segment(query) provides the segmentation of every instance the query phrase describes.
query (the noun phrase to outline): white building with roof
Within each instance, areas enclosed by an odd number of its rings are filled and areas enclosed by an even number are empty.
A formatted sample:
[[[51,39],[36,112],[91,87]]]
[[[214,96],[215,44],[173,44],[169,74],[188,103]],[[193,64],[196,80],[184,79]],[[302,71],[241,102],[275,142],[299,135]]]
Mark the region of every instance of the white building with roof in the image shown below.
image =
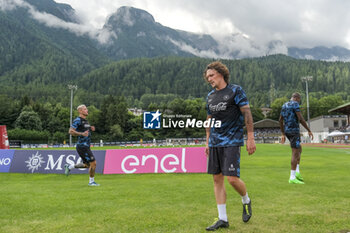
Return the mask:
[[[324,115],[311,119],[310,120],[310,128],[314,136],[313,143],[320,143],[324,141],[329,135],[333,131],[342,129],[345,130],[349,124],[346,115]],[[311,142],[308,138],[308,134],[306,129],[300,124],[300,131],[302,135],[302,141],[307,142]]]

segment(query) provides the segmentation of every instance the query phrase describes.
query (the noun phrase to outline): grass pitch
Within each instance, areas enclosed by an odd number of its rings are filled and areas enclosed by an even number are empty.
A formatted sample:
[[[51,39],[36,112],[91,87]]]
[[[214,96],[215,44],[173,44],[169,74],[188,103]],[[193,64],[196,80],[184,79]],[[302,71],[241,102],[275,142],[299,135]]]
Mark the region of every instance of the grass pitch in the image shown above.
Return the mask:
[[[141,232],[181,232],[205,232],[205,228],[212,223],[217,214],[217,210],[213,190],[212,176],[205,174],[143,174],[121,175],[96,175],[96,181],[102,185],[98,187],[87,187],[88,175],[73,175],[69,176],[50,174],[16,174],[0,173],[0,232],[51,232],[124,232],[128,233]],[[247,186],[249,195],[252,200],[253,216],[248,223],[243,223],[241,219],[242,209],[241,198],[226,182],[227,194],[227,211],[230,227],[217,232],[300,232],[304,233],[315,232],[350,232],[350,149],[303,147],[301,172],[305,180],[306,185],[294,185],[288,184],[290,169],[290,147],[285,145],[258,145],[256,154],[248,156],[242,147],[241,177]]]

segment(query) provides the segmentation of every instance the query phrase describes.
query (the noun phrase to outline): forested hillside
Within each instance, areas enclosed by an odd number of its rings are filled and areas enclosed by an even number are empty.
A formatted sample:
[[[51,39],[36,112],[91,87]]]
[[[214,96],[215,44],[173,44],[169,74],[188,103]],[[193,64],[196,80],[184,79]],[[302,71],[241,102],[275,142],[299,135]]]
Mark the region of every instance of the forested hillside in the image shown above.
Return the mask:
[[[60,29],[47,27],[28,16],[28,11],[22,8],[18,8],[11,11],[5,12],[0,10],[0,83],[0,93],[16,98],[26,95],[45,101],[51,96],[55,96],[60,102],[67,99],[62,99],[63,95],[62,91],[66,85],[82,75],[109,62],[108,58],[100,53],[94,46],[91,40],[82,36],[79,37],[69,31]]]
[[[80,86],[92,93],[117,95],[125,96],[130,104],[148,107],[142,104],[143,100],[154,98],[154,102],[159,103],[167,96],[170,98],[176,96],[184,98],[194,97],[199,98],[205,98],[210,88],[204,81],[202,76],[205,66],[213,60],[197,58],[180,58],[173,57],[169,58],[138,59],[115,62],[99,69],[95,70],[79,79]],[[313,80],[309,84],[309,91],[313,97],[318,98],[335,93],[345,100],[350,100],[350,63],[338,62],[329,62],[294,59],[283,55],[274,55],[260,58],[236,60],[222,60],[231,70],[230,82],[241,85],[247,93],[252,104],[257,107],[270,106],[273,100],[279,97],[290,96],[292,92],[298,91],[304,95],[305,91],[305,83],[300,80],[302,76],[313,76]]]
[[[146,110],[159,110],[163,112],[168,111],[180,114],[189,114],[198,119],[205,119],[205,98],[210,88],[203,78],[203,69],[213,60],[197,58],[189,58],[167,57],[169,58],[137,59],[114,62],[74,79],[53,79],[50,72],[42,73],[32,68],[36,72],[35,81],[31,81],[31,73],[11,77],[29,78],[27,80],[13,79],[8,87],[2,85],[0,97],[0,124],[8,125],[9,135],[12,139],[40,142],[61,143],[68,138],[67,129],[69,125],[69,103],[70,92],[65,84],[73,83],[78,85],[78,90],[74,94],[74,107],[82,103],[86,104],[90,111],[89,120],[98,127],[93,140],[132,140],[173,137],[200,137],[205,135],[204,129],[192,129],[180,130],[174,129],[151,131],[143,130],[142,123],[142,116],[136,117],[127,111],[127,107],[141,107]],[[278,119],[280,108],[293,92],[298,91],[303,95],[302,110],[305,114],[305,84],[301,80],[302,76],[310,75],[314,78],[309,84],[311,113],[311,117],[327,114],[329,109],[349,101],[349,74],[350,64],[341,62],[327,62],[299,60],[280,55],[259,58],[238,60],[222,60],[231,69],[231,77],[230,82],[241,85],[247,93],[252,107],[254,120],[257,121],[263,118],[260,107],[269,106],[273,109],[269,117],[273,119]]]
[[[34,101],[38,101],[42,103],[49,102],[54,104],[61,103],[65,106],[69,104],[69,91],[66,84],[78,84],[78,90],[75,94],[75,103],[83,102],[89,105],[101,106],[103,98],[108,95],[124,96],[129,106],[147,108],[150,103],[166,103],[177,97],[186,99],[190,97],[201,98],[205,97],[210,88],[202,79],[202,73],[206,65],[213,60],[201,58],[162,57],[152,58],[138,58],[113,62],[100,50],[96,46],[96,42],[84,34],[78,34],[59,27],[48,26],[44,23],[34,19],[30,10],[25,7],[17,7],[11,10],[0,10],[0,77],[0,93],[11,99],[18,100],[26,96]],[[309,84],[309,92],[316,98],[331,94],[340,96],[344,100],[349,100],[350,71],[350,63],[338,62],[330,62],[294,59],[283,55],[272,55],[267,57],[235,60],[224,60],[231,72],[231,82],[242,86],[255,107],[262,107],[269,106],[277,98],[290,95],[294,91],[305,93],[305,84],[300,80],[302,76],[310,75],[314,78]],[[56,17],[64,23],[73,23],[77,21],[74,11],[69,5],[56,3],[50,0],[28,0],[28,2],[37,9],[37,14],[45,12]],[[147,17],[150,28],[154,26],[154,30],[162,28],[163,32],[175,32],[156,23],[151,15],[141,10],[123,7],[108,22],[110,27],[123,28],[125,34],[128,30],[123,20],[129,11],[134,13],[134,26],[140,29],[143,24],[142,17]],[[203,43],[211,48],[212,43]],[[136,40],[134,45],[139,44]],[[135,28],[134,34],[138,32]]]
[[[204,81],[202,76],[205,66],[213,60],[208,59],[169,57],[148,59],[143,58],[114,62],[83,75],[85,68],[80,66],[81,62],[60,54],[60,50],[50,52],[52,48],[48,47],[47,56],[30,60],[29,64],[20,66],[11,71],[0,76],[2,84],[0,88],[1,93],[15,99],[27,96],[36,101],[57,103],[61,102],[66,106],[69,102],[69,91],[66,84],[77,84],[78,88],[75,99],[76,103],[83,102],[89,105],[100,106],[104,97],[108,95],[125,96],[130,107],[141,107],[146,108],[151,102],[158,103],[171,100],[176,97],[187,98],[193,97],[198,98],[205,98],[210,88]],[[293,91],[298,91],[304,95],[305,91],[305,83],[300,80],[302,76],[313,76],[313,80],[309,84],[310,95],[317,98],[328,95],[339,95],[345,101],[350,101],[350,63],[303,60],[294,59],[283,55],[273,55],[259,58],[236,60],[222,60],[231,70],[230,82],[241,85],[247,93],[251,103],[256,107],[269,107],[274,99],[285,96],[289,96]],[[45,43],[40,47],[45,49]]]

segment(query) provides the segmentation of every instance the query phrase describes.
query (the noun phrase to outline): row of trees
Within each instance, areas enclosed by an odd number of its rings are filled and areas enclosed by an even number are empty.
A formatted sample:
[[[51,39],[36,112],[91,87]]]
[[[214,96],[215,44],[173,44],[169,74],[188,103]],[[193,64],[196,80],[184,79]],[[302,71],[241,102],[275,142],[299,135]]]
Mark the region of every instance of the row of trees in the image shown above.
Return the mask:
[[[70,116],[70,111],[69,107],[58,104],[44,103],[36,102],[25,96],[20,100],[14,100],[4,95],[0,95],[0,124],[5,124],[8,128],[8,132],[10,140],[22,140],[35,143],[41,142],[50,143],[61,143],[68,140],[69,137],[68,132]],[[102,139],[106,141],[149,140],[154,138],[181,137],[204,137],[205,133],[204,129],[186,128],[188,129],[171,129],[149,130],[143,129],[143,116],[136,116],[129,112],[125,97],[106,96],[99,109],[92,105],[88,106],[89,114],[88,119],[90,123],[96,127],[96,131],[91,138],[95,141]],[[200,98],[185,99],[179,98],[174,99],[162,102],[162,104],[150,103],[147,109],[150,111],[154,111],[158,110],[165,114],[184,114],[200,120],[206,120],[206,105],[204,100]],[[253,109],[254,117],[257,120],[264,118],[260,110]],[[74,111],[73,118],[78,116],[77,111]]]
[[[144,59],[137,59],[115,62],[87,74],[80,78],[83,88],[93,93],[105,93],[115,95],[124,95],[129,101],[134,106],[146,103],[142,100],[148,100],[150,96],[171,98],[173,96],[184,98],[204,98],[211,88],[202,78],[204,67],[213,60],[198,58],[189,58],[167,57],[166,58]],[[223,60],[230,70],[230,82],[241,85],[246,92],[252,104],[258,107],[269,107],[275,99],[290,95],[296,91],[305,94],[305,83],[300,79],[304,76],[313,76],[313,80],[309,82],[309,91],[317,93],[321,97],[329,95],[341,94],[344,99],[350,101],[350,63],[342,62],[330,62],[307,60],[298,60],[282,55],[275,55],[260,58],[233,60]]]
[[[67,84],[74,83],[80,85],[74,96],[77,103],[81,102],[101,108],[103,100],[107,95],[118,96],[124,96],[129,106],[145,108],[152,102],[159,104],[179,98],[204,98],[211,88],[203,79],[202,74],[205,67],[212,60],[200,58],[189,58],[169,57],[149,59],[143,58],[114,62],[100,68],[84,74],[83,70],[77,73],[68,68],[65,72],[61,71],[61,63],[68,64],[75,64],[70,61],[63,59],[57,59],[48,55],[47,64],[41,64],[39,68],[30,66],[23,66],[12,72],[1,74],[0,79],[1,83],[0,92],[16,99],[26,95],[30,96],[36,101],[55,103],[69,103]],[[257,107],[269,107],[275,99],[285,96],[290,96],[292,92],[305,93],[305,83],[301,81],[301,77],[308,75],[313,76],[313,80],[309,82],[309,91],[315,93],[316,99],[329,95],[339,95],[346,101],[350,101],[350,63],[344,62],[329,62],[306,60],[299,60],[281,55],[274,55],[260,58],[233,60],[223,60],[230,70],[230,82],[241,85],[246,92],[251,104]]]
[[[22,140],[29,143],[31,142],[36,143],[40,142],[45,143],[62,143],[69,138],[68,132],[70,116],[70,111],[69,107],[58,104],[44,103],[36,102],[25,96],[20,100],[14,100],[9,97],[4,95],[0,95],[0,124],[7,125],[10,140]],[[164,128],[155,130],[143,129],[143,116],[136,116],[129,112],[126,97],[110,96],[104,97],[100,109],[92,105],[88,106],[89,112],[88,121],[96,127],[96,132],[92,134],[92,141],[98,141],[102,139],[105,141],[137,141],[141,139],[146,140],[172,138],[201,137],[205,137],[205,130],[196,128]],[[205,100],[202,98],[191,98],[187,99],[177,98],[170,98],[168,99],[163,96],[161,104],[152,102],[152,97],[149,95],[149,104],[146,109],[149,111],[159,111],[164,114],[173,115],[188,115],[199,120],[205,120],[207,113]],[[316,99],[317,93],[310,93],[310,118],[322,115],[327,115],[329,110],[344,103],[344,101],[340,95],[331,95]],[[284,97],[275,99],[271,105],[272,110],[267,117],[278,121],[281,107],[289,98]],[[251,106],[254,122],[264,119],[261,109]],[[303,100],[301,107],[303,115],[306,119],[306,101]],[[74,111],[73,118],[78,116],[77,111]],[[177,118],[171,120],[182,120]]]
[[[311,93],[309,97],[309,105],[310,119],[323,115],[329,115],[329,110],[334,108],[345,103],[344,99],[339,95],[333,95],[325,96],[321,98],[317,98],[315,97],[315,93]],[[280,113],[282,105],[290,99],[286,97],[282,97],[280,98],[275,99],[271,106],[272,111],[268,114],[268,118],[276,120],[280,119],[279,118]],[[303,97],[301,106],[301,111],[305,119],[306,119],[307,113],[307,102],[305,97],[304,99]]]

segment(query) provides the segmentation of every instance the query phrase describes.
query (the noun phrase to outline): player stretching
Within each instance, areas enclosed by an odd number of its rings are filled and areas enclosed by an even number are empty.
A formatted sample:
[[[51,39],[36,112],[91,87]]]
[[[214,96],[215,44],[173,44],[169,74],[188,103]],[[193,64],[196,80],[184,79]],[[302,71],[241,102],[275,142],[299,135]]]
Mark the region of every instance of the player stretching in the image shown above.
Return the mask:
[[[304,184],[303,179],[300,173],[299,167],[302,149],[300,142],[300,136],[299,121],[307,130],[309,135],[313,140],[313,135],[311,131],[307,125],[300,111],[300,107],[299,105],[301,98],[300,93],[293,93],[290,101],[285,103],[282,108],[279,120],[280,124],[280,128],[282,133],[281,143],[284,144],[286,135],[290,143],[292,149],[291,166],[291,171],[290,176],[289,183],[294,184]]]
[[[227,67],[220,62],[213,62],[206,67],[204,74],[205,79],[214,89],[207,95],[207,106],[208,114],[207,119],[213,118],[222,122],[221,128],[206,128],[206,154],[208,157],[208,173],[213,175],[214,186],[214,190],[218,211],[218,220],[212,225],[205,229],[211,231],[229,227],[226,211],[226,193],[224,181],[224,176],[226,176],[229,183],[242,197],[243,209],[242,220],[247,223],[252,215],[251,202],[247,192],[245,184],[240,178],[240,147],[244,145],[243,134],[243,126],[244,120],[248,132],[247,145],[247,150],[249,155],[254,153],[256,149],[254,138],[253,125],[253,120],[247,98],[245,93],[239,85],[228,84],[229,80],[229,71]]]
[[[81,105],[77,107],[79,115],[73,122],[69,130],[69,134],[73,136],[78,136],[78,139],[76,149],[79,155],[83,161],[83,163],[76,164],[71,165],[65,164],[65,173],[68,177],[70,171],[74,168],[89,168],[90,179],[88,186],[100,186],[94,180],[95,171],[96,167],[96,161],[90,148],[90,141],[91,131],[95,131],[95,127],[90,125],[86,118],[88,115],[88,110],[85,105]]]

